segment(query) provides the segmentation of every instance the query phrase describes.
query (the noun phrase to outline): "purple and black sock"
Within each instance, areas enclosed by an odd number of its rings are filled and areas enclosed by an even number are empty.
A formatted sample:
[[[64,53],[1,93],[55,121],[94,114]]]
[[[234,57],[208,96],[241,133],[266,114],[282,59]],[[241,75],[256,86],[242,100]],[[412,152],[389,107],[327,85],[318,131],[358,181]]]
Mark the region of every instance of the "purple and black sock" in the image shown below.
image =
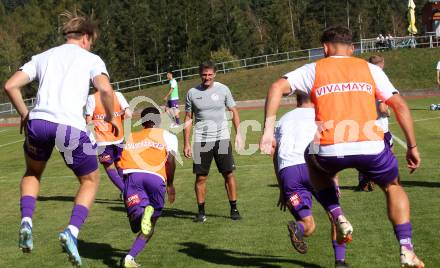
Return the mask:
[[[175,118],[175,121],[177,125],[180,125],[180,119],[179,118]]]
[[[333,186],[328,188],[321,190],[317,192],[317,199],[324,208],[324,209],[330,213],[332,217],[334,222],[335,222],[337,218],[341,215],[343,215],[342,209],[340,208],[339,199],[336,188]]]
[[[304,238],[304,225],[300,222],[296,222],[296,231],[295,229],[296,236],[300,238],[301,240],[303,236]]]
[[[394,225],[394,230],[396,237],[399,242],[400,246],[402,246],[408,249],[409,250],[413,250],[412,239],[412,226],[410,222],[407,223]]]
[[[70,225],[74,226],[79,230],[85,221],[88,216],[89,209],[84,206],[75,204],[73,208],[69,224]]]
[[[332,243],[334,251],[335,259],[335,261],[344,261],[345,259],[346,244],[344,243],[342,244],[338,244],[336,240],[333,240]]]
[[[123,192],[124,188],[124,184],[122,179],[119,174],[117,170],[112,168],[107,168],[106,171],[109,177],[112,182],[120,191],[121,192]]]
[[[32,219],[36,204],[36,198],[31,196],[23,196],[20,198],[20,202],[21,216],[23,218],[27,217]]]
[[[134,258],[144,249],[147,243],[147,241],[145,237],[142,236],[144,235],[138,235],[131,248],[128,254]]]

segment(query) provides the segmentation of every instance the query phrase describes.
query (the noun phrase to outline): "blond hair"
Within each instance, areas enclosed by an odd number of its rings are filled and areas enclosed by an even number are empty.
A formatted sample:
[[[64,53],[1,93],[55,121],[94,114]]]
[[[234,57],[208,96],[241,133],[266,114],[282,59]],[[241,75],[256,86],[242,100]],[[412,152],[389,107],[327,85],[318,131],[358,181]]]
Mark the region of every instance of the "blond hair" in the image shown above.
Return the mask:
[[[98,31],[96,23],[93,19],[93,13],[89,17],[81,11],[76,9],[71,12],[67,10],[60,14],[60,16],[63,22],[61,30],[63,35],[65,39],[80,39],[84,35],[88,35],[89,40],[93,42],[97,39],[98,35]]]

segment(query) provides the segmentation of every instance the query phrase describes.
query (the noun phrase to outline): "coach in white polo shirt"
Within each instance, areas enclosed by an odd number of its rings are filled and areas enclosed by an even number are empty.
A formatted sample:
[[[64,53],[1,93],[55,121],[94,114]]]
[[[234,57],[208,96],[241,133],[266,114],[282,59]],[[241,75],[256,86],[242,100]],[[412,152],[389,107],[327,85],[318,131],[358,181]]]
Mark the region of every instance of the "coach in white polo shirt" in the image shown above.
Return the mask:
[[[230,140],[230,136],[226,114],[226,108],[232,113],[232,121],[237,133],[235,143],[237,147],[241,147],[241,137],[237,131],[240,121],[236,104],[230,91],[226,85],[214,81],[216,74],[216,64],[210,61],[200,63],[199,70],[201,84],[190,89],[187,94],[185,108],[186,113],[185,117],[184,140],[184,155],[188,158],[193,157],[193,173],[196,174],[195,190],[198,207],[198,213],[195,219],[196,222],[202,222],[206,221],[205,210],[205,202],[206,184],[212,160],[216,163],[218,170],[223,176],[227,193],[231,208],[230,215],[232,220],[239,220],[241,217],[237,208],[237,200],[236,181],[233,171],[235,167]],[[193,150],[190,143],[192,125],[194,119],[194,137]]]

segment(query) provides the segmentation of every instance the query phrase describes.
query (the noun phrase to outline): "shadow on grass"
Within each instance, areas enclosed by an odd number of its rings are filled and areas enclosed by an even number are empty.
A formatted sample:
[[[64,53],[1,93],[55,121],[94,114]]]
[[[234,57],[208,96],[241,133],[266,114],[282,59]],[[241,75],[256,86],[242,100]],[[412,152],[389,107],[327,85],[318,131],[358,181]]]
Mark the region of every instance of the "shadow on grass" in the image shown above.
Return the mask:
[[[73,202],[74,200],[74,196],[39,196],[37,200],[40,201],[54,201]],[[101,199],[97,198],[99,199],[95,199],[95,203],[108,204],[121,204],[123,207],[123,203],[121,200],[117,199],[118,200],[105,199]]]
[[[168,217],[180,219],[188,219],[193,220],[197,214],[196,213],[191,211],[187,211],[175,208],[164,208],[162,211],[161,218],[166,217]],[[126,208],[122,205],[121,207],[112,206],[108,209],[115,211],[126,212]],[[229,219],[229,217],[220,215],[212,214],[207,213],[209,214],[206,214],[207,217],[220,218],[225,218]]]
[[[87,242],[82,240],[78,240],[78,247],[80,255],[83,258],[98,260],[101,260],[105,267],[120,267],[120,261],[125,255],[127,251],[122,250],[113,248],[110,244],[103,243]]]
[[[436,188],[440,188],[440,182],[436,182],[420,181],[401,181],[401,184],[405,187],[421,187]]]
[[[360,191],[357,186],[340,186],[338,187],[342,190],[349,190],[356,191]]]
[[[253,254],[222,249],[218,249],[210,248],[203,244],[195,242],[186,242],[178,244],[185,247],[177,251],[187,255],[190,257],[208,262],[213,264],[222,265],[238,266],[245,267],[249,266],[258,267],[272,267],[272,268],[285,266],[286,263],[298,265],[305,268],[325,268],[316,264],[304,262],[299,260],[280,258],[280,256],[262,255]]]
[[[279,188],[279,185],[277,184],[268,184],[267,187],[275,188]]]
[[[198,213],[196,213],[192,211],[187,211],[175,208],[165,208],[162,210],[162,214],[161,217],[169,217],[181,219],[188,219],[193,220],[197,214]],[[225,218],[229,219],[229,217],[222,215],[211,214],[207,213],[206,216],[207,217],[221,218]]]

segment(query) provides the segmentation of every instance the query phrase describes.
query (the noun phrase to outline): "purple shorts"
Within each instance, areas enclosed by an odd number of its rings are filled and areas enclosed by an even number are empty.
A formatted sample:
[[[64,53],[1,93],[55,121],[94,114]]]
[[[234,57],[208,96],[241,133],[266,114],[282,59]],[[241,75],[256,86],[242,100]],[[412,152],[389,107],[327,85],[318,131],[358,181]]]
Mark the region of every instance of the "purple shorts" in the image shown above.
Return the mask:
[[[140,232],[141,222],[145,207],[151,205],[154,209],[153,217],[159,217],[164,206],[164,201],[166,189],[166,185],[162,178],[154,174],[144,173],[133,173],[124,175],[124,181],[125,185],[124,194],[125,205],[131,228],[134,233]]]
[[[121,155],[123,150],[123,146],[121,142],[120,144],[114,144],[102,146],[98,146],[98,150],[99,156],[98,154],[98,159],[101,164],[111,164],[119,160],[120,160]]]
[[[393,138],[392,134],[388,131],[389,132],[384,133],[384,139],[385,145],[391,147],[389,148],[393,147]]]
[[[27,156],[36,161],[48,161],[55,145],[60,152],[67,166],[74,172],[76,176],[81,176],[89,174],[98,169],[98,165],[96,157],[96,145],[92,143],[86,132],[82,131],[71,126],[59,124],[47,121],[45,120],[35,119],[27,122],[26,137],[23,147]]]
[[[305,155],[307,163],[318,168],[320,172],[331,177],[342,170],[349,168],[354,168],[356,169],[372,181],[380,186],[386,186],[397,178],[398,174],[398,163],[396,158],[392,152],[389,146],[385,146],[384,150],[380,153],[375,155],[351,155],[342,157],[334,156],[323,156],[308,154],[306,149]]]
[[[300,220],[312,214],[312,199],[313,189],[310,182],[308,169],[306,163],[286,167],[279,171],[280,182],[281,184],[285,199],[291,212],[296,220]]]
[[[169,108],[177,108],[178,110],[179,106],[179,101],[177,100],[168,100],[167,104]]]

